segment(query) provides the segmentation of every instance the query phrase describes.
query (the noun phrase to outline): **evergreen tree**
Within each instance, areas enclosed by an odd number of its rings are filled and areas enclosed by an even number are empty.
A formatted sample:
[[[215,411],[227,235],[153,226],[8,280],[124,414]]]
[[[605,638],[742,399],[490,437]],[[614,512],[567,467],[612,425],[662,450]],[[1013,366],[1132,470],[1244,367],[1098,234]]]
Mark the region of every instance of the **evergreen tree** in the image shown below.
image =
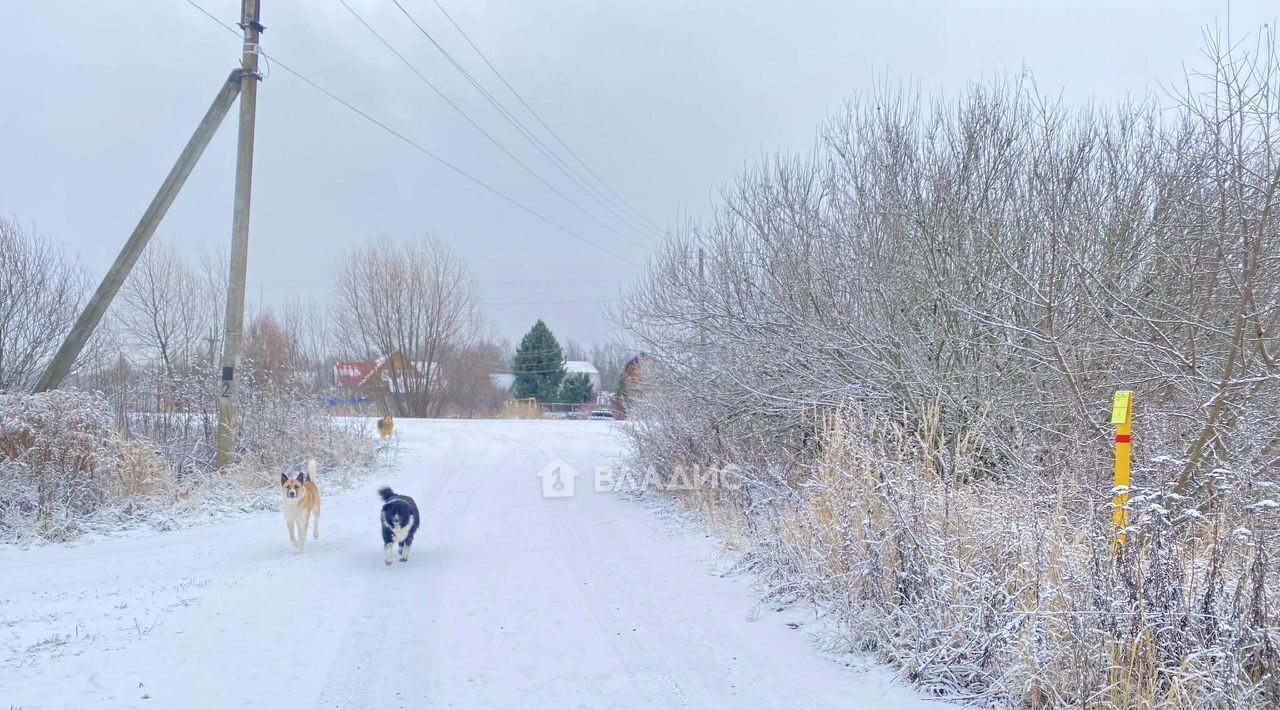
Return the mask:
[[[625,415],[627,403],[630,393],[629,381],[625,369],[619,375],[614,391],[613,408],[616,416],[620,418]]]
[[[594,389],[587,374],[579,373],[580,374],[569,375],[564,378],[560,389],[560,402],[572,404],[579,404],[590,401],[594,395]]]
[[[630,396],[630,389],[627,374],[624,369],[619,375],[614,390],[614,401],[617,403],[624,403],[626,399]]]
[[[561,382],[565,374],[561,348],[554,336],[542,320],[538,320],[528,333],[523,337],[515,356],[513,370],[516,377],[512,392],[516,398],[535,398],[542,402],[554,402],[559,398]]]

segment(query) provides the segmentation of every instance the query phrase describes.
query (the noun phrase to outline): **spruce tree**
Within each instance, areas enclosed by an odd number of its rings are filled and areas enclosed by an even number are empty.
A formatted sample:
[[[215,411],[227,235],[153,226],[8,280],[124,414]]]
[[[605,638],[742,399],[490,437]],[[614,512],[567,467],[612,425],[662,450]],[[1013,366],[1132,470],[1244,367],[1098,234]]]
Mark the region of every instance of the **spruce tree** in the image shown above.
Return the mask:
[[[580,404],[590,401],[594,395],[594,389],[588,375],[580,373],[573,375],[569,375],[564,378],[560,390],[560,401],[570,404]]]
[[[512,392],[516,398],[535,398],[541,402],[553,402],[559,399],[560,385],[565,373],[560,345],[542,320],[538,320],[528,333],[523,337],[515,355],[513,371],[516,377]]]

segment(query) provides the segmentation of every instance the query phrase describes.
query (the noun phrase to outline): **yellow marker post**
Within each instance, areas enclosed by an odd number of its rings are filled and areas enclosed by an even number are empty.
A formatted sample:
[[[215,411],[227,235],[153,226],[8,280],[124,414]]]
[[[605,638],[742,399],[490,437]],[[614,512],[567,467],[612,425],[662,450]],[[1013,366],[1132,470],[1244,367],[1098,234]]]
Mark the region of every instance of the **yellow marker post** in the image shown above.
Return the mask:
[[[1131,444],[1131,426],[1133,391],[1115,391],[1112,410],[1111,423],[1116,425],[1114,477],[1113,508],[1113,523],[1115,528],[1113,540],[1113,553],[1118,554],[1121,546],[1125,541],[1123,530],[1127,524],[1127,511],[1125,507],[1128,500],[1128,489],[1130,482]]]

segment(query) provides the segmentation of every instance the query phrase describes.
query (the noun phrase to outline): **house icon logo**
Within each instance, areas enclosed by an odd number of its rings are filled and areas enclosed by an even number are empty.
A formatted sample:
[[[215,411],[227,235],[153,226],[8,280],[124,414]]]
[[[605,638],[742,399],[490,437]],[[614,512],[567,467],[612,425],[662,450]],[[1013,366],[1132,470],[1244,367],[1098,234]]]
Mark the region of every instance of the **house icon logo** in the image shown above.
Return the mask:
[[[537,474],[541,481],[542,496],[549,498],[570,497],[575,496],[575,480],[580,475],[578,471],[563,460],[556,459],[541,469]]]

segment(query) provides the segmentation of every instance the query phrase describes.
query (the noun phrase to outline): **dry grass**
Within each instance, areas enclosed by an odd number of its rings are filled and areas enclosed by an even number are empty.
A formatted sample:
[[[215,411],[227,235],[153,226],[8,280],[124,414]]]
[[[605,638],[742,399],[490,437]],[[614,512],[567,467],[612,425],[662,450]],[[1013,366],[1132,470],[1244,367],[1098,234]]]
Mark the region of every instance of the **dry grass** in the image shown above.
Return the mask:
[[[131,500],[161,497],[174,497],[179,495],[179,488],[172,467],[163,460],[150,440],[139,438],[125,438],[113,426],[109,432],[109,440],[116,453],[115,480],[117,487],[112,496],[121,500]]]
[[[110,418],[103,399],[77,393],[55,392],[40,398],[15,395],[0,395],[0,504],[0,531],[23,520],[32,521],[41,535],[53,539],[65,539],[75,534],[74,518],[94,512],[110,502],[111,475],[116,459],[109,435]]]
[[[261,388],[243,399],[238,461],[221,475],[212,468],[211,428],[200,414],[114,415],[111,403],[101,395],[65,389],[38,395],[0,394],[0,540],[70,541],[90,528],[105,530],[159,516],[167,527],[174,510],[236,504],[263,505],[274,491],[281,471],[299,470],[309,457],[320,461],[327,479],[338,487],[345,485],[354,471],[366,470],[375,464],[375,444],[366,421],[333,419],[318,411],[311,397]]]
[[[538,403],[536,399],[528,398],[526,399],[512,399],[504,401],[500,418],[509,419],[540,419],[544,418],[544,413],[542,408]]]
[[[876,422],[847,411],[823,421],[821,453],[806,472],[781,489],[748,478],[744,498],[752,501],[749,515],[738,498],[707,490],[684,495],[745,553],[744,565],[760,573],[768,601],[809,603],[831,611],[840,622],[839,645],[871,653],[900,670],[903,677],[936,694],[1001,707],[1171,708],[1273,707],[1280,698],[1280,618],[1272,596],[1280,589],[1280,573],[1268,558],[1277,536],[1276,514],[1242,494],[1189,521],[1176,524],[1156,497],[1135,491],[1130,542],[1121,558],[1111,556],[1108,491],[1088,491],[1088,487],[974,480],[974,447],[949,444],[932,416],[917,422]],[[939,444],[955,455],[942,476],[934,457]]]

